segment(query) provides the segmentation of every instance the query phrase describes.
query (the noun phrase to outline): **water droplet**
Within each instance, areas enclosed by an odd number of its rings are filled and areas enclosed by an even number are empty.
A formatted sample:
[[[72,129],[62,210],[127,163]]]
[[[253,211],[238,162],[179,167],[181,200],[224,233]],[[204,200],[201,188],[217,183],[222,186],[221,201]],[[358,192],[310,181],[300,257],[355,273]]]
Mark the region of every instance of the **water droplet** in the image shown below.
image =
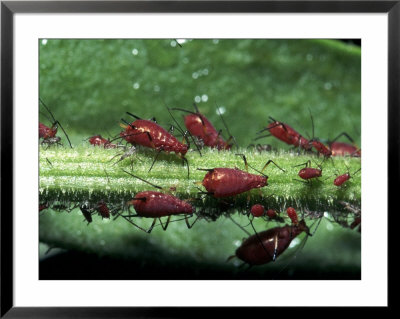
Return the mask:
[[[226,112],[226,108],[223,106],[221,106],[217,108],[216,113],[217,114],[224,114]]]
[[[177,43],[175,40],[172,40],[170,43],[170,44],[172,47],[176,47]]]
[[[194,100],[196,103],[200,103],[201,101],[201,97],[200,96],[196,96],[194,99]]]
[[[326,228],[328,231],[332,231],[333,229],[333,225],[331,223],[327,223],[329,224],[326,224]]]
[[[135,48],[132,50],[132,54],[134,55],[137,55],[139,51]]]
[[[189,61],[190,60],[186,57],[182,59],[182,62],[185,64],[187,64]]]
[[[157,92],[161,91],[160,90],[160,87],[157,85],[154,86],[154,91]]]
[[[137,82],[136,81],[133,85],[134,90],[135,89],[139,89],[140,88],[140,84]]]
[[[202,74],[204,75],[208,75],[209,72],[208,69],[203,69]]]
[[[195,71],[192,75],[193,80],[194,79],[197,79],[199,76],[200,75],[196,72]]]
[[[177,42],[181,45],[187,41],[186,39],[176,39]]]
[[[46,45],[48,41],[47,39],[42,39],[41,43],[43,44],[41,45]]]
[[[233,243],[235,247],[239,247],[241,245],[241,241],[239,240],[235,240]]]
[[[208,96],[205,94],[204,93],[201,97],[201,99],[203,102],[207,102],[208,100]]]
[[[330,90],[332,88],[332,84],[330,82],[326,82],[324,85],[324,87],[326,90]]]
[[[307,54],[306,57],[307,61],[312,61],[313,59],[313,55],[311,54]]]
[[[219,42],[219,40],[218,39],[214,39],[213,42],[214,44],[218,44]]]

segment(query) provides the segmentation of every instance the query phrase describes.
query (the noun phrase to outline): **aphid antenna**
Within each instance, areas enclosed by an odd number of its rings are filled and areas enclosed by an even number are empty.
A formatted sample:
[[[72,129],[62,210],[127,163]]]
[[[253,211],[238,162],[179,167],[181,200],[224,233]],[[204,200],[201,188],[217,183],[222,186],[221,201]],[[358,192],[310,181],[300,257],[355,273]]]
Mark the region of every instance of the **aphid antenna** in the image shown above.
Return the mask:
[[[249,236],[250,238],[251,235],[246,229],[237,222],[229,215],[228,214],[228,218],[236,225],[248,235],[246,236]]]
[[[52,119],[53,120],[49,122],[55,123],[57,122],[55,118],[50,110],[40,97],[39,96],[39,100],[48,112],[50,115]]]
[[[234,136],[231,134],[227,125],[218,106],[217,102],[215,102],[217,112],[221,119],[226,130],[230,137],[231,138],[232,138],[237,149],[239,148],[236,140]]]
[[[253,139],[253,141],[254,141],[258,140],[262,138],[269,137],[271,136],[271,134],[267,134],[265,135],[259,136]]]
[[[129,112],[127,112],[125,113],[135,118],[136,119],[140,120],[141,118]]]
[[[73,148],[70,140],[66,132],[63,127],[59,121],[55,119],[52,113],[48,107],[45,104],[39,96],[39,99],[43,106],[44,106],[51,116],[53,120],[53,125],[57,124],[58,125],[59,125],[67,139],[71,148]]]
[[[45,117],[51,124],[52,122],[52,125],[57,124],[54,120],[51,119],[48,115],[41,111],[38,112]]]
[[[143,179],[123,169],[121,170],[128,174],[152,186],[158,189],[163,189],[163,188],[150,182]]]

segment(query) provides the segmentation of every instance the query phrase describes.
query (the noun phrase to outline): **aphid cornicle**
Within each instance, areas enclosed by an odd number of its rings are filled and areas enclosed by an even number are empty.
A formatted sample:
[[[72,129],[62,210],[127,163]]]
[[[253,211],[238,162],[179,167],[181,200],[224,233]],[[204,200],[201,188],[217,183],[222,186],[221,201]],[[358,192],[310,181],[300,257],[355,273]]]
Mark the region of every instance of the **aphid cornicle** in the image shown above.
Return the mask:
[[[231,148],[233,144],[230,144],[223,139],[221,135],[221,131],[217,131],[210,121],[202,114],[199,111],[196,104],[194,105],[196,112],[194,112],[179,108],[173,108],[170,110],[178,110],[183,111],[189,113],[189,115],[184,116],[184,120],[185,126],[192,136],[196,137],[202,141],[204,145],[212,148],[216,148],[219,150],[227,150]]]
[[[203,169],[198,168],[198,170],[208,171],[203,179],[202,184],[206,189],[209,194],[217,198],[227,197],[237,195],[255,188],[260,188],[268,185],[267,181],[269,176],[265,175],[257,175],[246,172],[236,168],[225,168]],[[272,163],[284,172],[276,163],[271,160],[269,160],[264,166],[261,172],[271,163]],[[242,156],[247,170],[248,165],[245,156],[242,154],[235,154],[241,156]]]
[[[311,236],[309,229],[303,219],[296,225],[291,225],[293,226],[286,225],[282,227],[277,227],[261,232],[255,234],[246,239],[236,251],[235,254],[238,258],[250,265],[262,265],[273,261],[288,248],[293,239],[304,231],[309,236]]]

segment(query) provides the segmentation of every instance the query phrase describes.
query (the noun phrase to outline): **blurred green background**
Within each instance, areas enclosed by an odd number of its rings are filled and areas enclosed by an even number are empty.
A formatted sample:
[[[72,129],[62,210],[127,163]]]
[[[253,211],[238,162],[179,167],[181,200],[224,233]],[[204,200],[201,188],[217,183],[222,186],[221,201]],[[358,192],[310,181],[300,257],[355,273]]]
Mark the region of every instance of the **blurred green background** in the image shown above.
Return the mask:
[[[330,139],[345,131],[360,145],[361,141],[361,48],[336,40],[292,40],[230,39],[179,40],[173,39],[145,40],[100,40],[41,39],[39,43],[40,63],[40,96],[66,130],[74,145],[83,144],[85,138],[98,133],[106,137],[120,133],[120,119],[132,120],[125,114],[126,110],[143,118],[156,117],[158,122],[166,128],[173,123],[165,107],[177,107],[193,110],[192,103],[196,102],[200,110],[218,129],[225,129],[216,109],[220,110],[230,130],[240,146],[246,147],[253,142],[257,132],[267,125],[269,116],[288,124],[305,136],[312,136],[312,130],[309,109],[314,117],[315,137]],[[310,238],[302,251],[282,270],[282,265],[266,265],[243,272],[234,264],[225,263],[226,258],[233,254],[238,240],[246,235],[236,226],[221,219],[214,225],[204,223],[188,231],[183,224],[184,246],[174,246],[174,229],[149,235],[139,233],[137,260],[124,260],[113,248],[107,255],[101,242],[107,234],[107,223],[97,221],[87,227],[78,214],[54,216],[50,213],[40,219],[40,227],[54,228],[65,238],[66,246],[54,239],[46,243],[52,246],[68,248],[69,252],[53,256],[43,253],[48,249],[42,245],[40,275],[42,279],[69,278],[134,279],[138,276],[143,279],[157,279],[162,268],[165,279],[214,279],[245,278],[334,279],[361,279],[361,238],[358,232],[345,229],[324,220],[317,238]],[[201,248],[190,257],[190,246],[198,235],[213,234],[211,228],[227,227],[223,236],[230,243]],[[290,149],[287,145],[270,137],[256,142],[270,144],[277,149]],[[87,232],[98,239],[99,246],[85,246]],[[172,245],[168,248],[150,242],[165,239]],[[183,127],[182,113],[177,110],[174,114]],[[42,113],[39,118],[43,124],[50,125],[49,120]],[[93,266],[101,264],[110,270],[106,273]],[[67,267],[76,261],[80,261],[80,267]],[[228,239],[234,227],[235,239]],[[154,255],[144,253],[151,246]],[[115,229],[127,226],[119,224],[117,219]],[[65,138],[60,131],[63,142],[67,145]],[[72,226],[77,232],[68,232]],[[131,242],[126,247],[134,249]],[[128,272],[120,269],[136,269]],[[169,253],[168,249],[180,253]]]

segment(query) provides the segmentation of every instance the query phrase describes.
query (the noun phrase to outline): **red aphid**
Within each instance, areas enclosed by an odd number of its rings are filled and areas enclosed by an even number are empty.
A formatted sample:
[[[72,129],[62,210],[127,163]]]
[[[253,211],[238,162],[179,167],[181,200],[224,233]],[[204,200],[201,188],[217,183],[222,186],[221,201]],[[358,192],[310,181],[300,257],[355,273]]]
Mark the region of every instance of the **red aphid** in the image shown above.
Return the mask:
[[[266,213],[266,214],[269,218],[273,219],[277,217],[277,215],[276,211],[272,209],[268,209]]]
[[[50,128],[43,124],[39,122],[39,138],[47,139],[52,138],[54,138],[57,133],[57,127],[58,126],[54,125]]]
[[[171,195],[159,192],[153,191],[144,191],[136,194],[135,198],[127,203],[133,205],[138,216],[144,217],[157,218],[167,216],[183,214],[192,214],[193,210],[192,205]]]
[[[317,150],[318,154],[322,154],[324,157],[328,157],[332,156],[332,154],[331,150],[327,147],[321,142],[317,140],[311,140],[310,142],[313,147]]]
[[[226,150],[230,149],[232,145],[227,143],[221,136],[220,134],[203,114],[197,113],[199,114],[190,114],[184,117],[184,122],[187,129],[192,135],[202,140],[205,146],[208,146],[212,148],[216,148],[219,150]]]
[[[41,212],[43,210],[48,208],[49,207],[47,203],[43,204],[39,204],[39,212]]]
[[[306,180],[314,178],[321,177],[322,175],[322,170],[319,169],[306,167],[306,168],[301,169],[298,174],[301,178]]]
[[[182,143],[177,140],[173,135],[169,133],[163,128],[154,122],[149,120],[137,119],[129,125],[123,126],[126,130],[122,132],[121,131],[120,136],[125,139],[128,143],[135,144],[165,152],[174,152],[183,156],[187,153],[188,149],[188,145]]]
[[[89,142],[91,145],[98,146],[103,145],[105,149],[106,148],[115,148],[118,146],[109,142],[109,140],[104,138],[100,135],[96,135],[89,138]]]
[[[330,147],[332,154],[332,156],[344,156],[349,155],[355,157],[361,157],[361,150],[358,148],[350,144],[342,142],[332,142],[331,144],[330,142]]]
[[[101,201],[97,203],[97,205],[96,209],[98,212],[102,217],[103,218],[110,218],[110,213],[109,209],[104,201]]]
[[[256,204],[251,207],[251,211],[250,211],[253,216],[256,217],[260,217],[264,215],[265,211],[265,209],[263,205],[259,204]]]
[[[287,214],[288,216],[291,220],[293,225],[297,225],[298,223],[298,217],[296,212],[294,208],[290,207],[287,210]]]
[[[311,149],[310,142],[290,126],[281,122],[271,119],[274,121],[269,124],[266,129],[275,137],[288,144],[296,147],[300,147],[307,150]]]
[[[217,198],[232,196],[248,191],[254,188],[260,188],[266,186],[268,177],[248,173],[244,171],[238,169],[224,168],[216,168],[208,170],[203,180],[202,184],[210,194]]]
[[[335,179],[333,183],[335,184],[333,185],[340,186],[348,180],[350,179],[350,175],[349,173],[345,173],[345,174],[339,176]]]
[[[303,220],[296,225],[277,227],[255,234],[246,239],[236,251],[235,254],[238,258],[250,265],[262,265],[274,260],[287,249],[294,238],[304,231],[310,236],[309,229]]]

